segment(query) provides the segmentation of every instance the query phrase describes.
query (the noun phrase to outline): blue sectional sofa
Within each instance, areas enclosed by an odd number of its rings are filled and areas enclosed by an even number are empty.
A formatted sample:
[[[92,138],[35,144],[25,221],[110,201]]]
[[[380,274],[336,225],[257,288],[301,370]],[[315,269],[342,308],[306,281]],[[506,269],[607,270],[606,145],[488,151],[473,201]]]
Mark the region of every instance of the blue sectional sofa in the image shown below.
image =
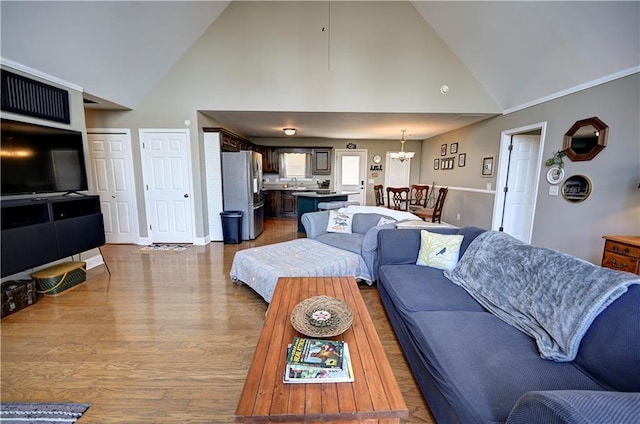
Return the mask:
[[[347,234],[343,233],[336,233],[326,232],[330,211],[320,211],[318,212],[309,212],[302,215],[301,220],[306,232],[307,238],[313,239],[328,245],[355,253],[359,255],[363,258],[372,278],[370,284],[377,279],[377,244],[378,240],[377,233],[382,229],[390,229],[395,228],[396,220],[390,216],[376,213],[357,213],[353,214],[352,226],[352,232]],[[381,225],[377,225],[382,218],[393,222]]]
[[[463,288],[446,277],[441,269],[415,265],[421,242],[420,229],[380,230],[378,237],[378,289],[384,306],[420,388],[437,422],[442,424],[503,423],[513,424],[558,423],[640,423],[640,297],[640,284],[630,284],[627,290],[596,317],[582,338],[575,359],[565,362],[543,359],[533,338],[489,312]],[[471,243],[485,231],[477,228],[466,227],[461,229],[437,229],[429,231],[444,234],[460,234],[464,236],[458,257],[463,258]],[[480,266],[504,273],[509,277],[506,264],[497,261]],[[527,247],[519,246],[523,253],[522,266],[528,266]],[[577,266],[588,266],[602,270],[574,257]],[[553,259],[547,271],[555,272]]]

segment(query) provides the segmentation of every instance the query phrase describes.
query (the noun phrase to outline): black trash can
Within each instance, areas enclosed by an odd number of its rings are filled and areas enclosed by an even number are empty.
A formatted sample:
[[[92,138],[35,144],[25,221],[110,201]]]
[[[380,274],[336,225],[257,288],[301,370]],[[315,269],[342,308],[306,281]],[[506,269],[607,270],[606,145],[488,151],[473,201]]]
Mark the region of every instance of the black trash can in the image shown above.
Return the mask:
[[[243,211],[224,211],[220,213],[222,221],[223,238],[224,244],[237,244],[242,242],[242,223]]]

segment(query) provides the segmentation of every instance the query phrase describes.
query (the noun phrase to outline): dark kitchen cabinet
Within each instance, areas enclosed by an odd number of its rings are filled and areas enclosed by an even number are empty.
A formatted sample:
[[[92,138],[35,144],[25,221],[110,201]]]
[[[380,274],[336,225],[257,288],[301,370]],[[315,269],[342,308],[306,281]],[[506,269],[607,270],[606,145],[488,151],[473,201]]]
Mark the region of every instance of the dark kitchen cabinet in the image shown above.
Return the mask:
[[[280,190],[267,190],[266,202],[266,206],[265,215],[268,217],[278,217],[281,213],[281,194]]]
[[[312,173],[315,175],[331,175],[331,158],[332,148],[313,148],[312,169]]]
[[[291,190],[268,190],[266,198],[266,216],[270,217],[289,218],[297,217],[297,198],[291,194]]]
[[[240,150],[238,140],[237,138],[229,134],[223,132],[220,134],[221,146],[221,151],[236,152]]]
[[[296,205],[297,201],[297,198],[291,194],[291,192],[286,191],[282,191],[281,196],[281,204],[282,206],[281,211],[281,215],[287,217],[297,217],[297,209]]]
[[[273,147],[256,145],[254,150],[262,154],[263,173],[279,173],[279,162],[278,149]]]

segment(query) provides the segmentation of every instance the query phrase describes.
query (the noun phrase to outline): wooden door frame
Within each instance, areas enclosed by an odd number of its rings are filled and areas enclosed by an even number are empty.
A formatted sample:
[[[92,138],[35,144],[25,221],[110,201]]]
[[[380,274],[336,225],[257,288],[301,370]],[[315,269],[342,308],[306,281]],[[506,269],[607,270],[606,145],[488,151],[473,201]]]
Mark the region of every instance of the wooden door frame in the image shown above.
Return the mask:
[[[135,176],[135,163],[133,157],[133,153],[131,131],[129,128],[87,128],[87,143],[89,143],[88,136],[90,134],[124,134],[128,141],[125,152],[128,156],[127,161],[127,166],[130,166],[133,171],[132,175],[133,177],[132,185],[133,189],[132,203],[131,205],[135,218],[132,224],[135,228],[132,228],[132,231],[136,236],[135,244],[141,244],[140,231],[140,223],[139,210],[137,202],[137,194]],[[91,184],[94,190],[94,193],[97,193],[97,183],[92,175],[92,178]],[[87,155],[90,155],[91,149],[87,145]]]
[[[150,228],[151,219],[149,206],[150,202],[146,188],[147,186],[149,175],[146,164],[146,152],[143,146],[144,135],[148,133],[184,133],[188,142],[186,143],[188,167],[187,171],[188,179],[188,186],[191,194],[188,199],[191,209],[191,218],[192,222],[191,229],[191,243],[195,244],[196,238],[196,225],[194,199],[193,169],[191,151],[191,144],[190,129],[186,128],[182,129],[170,128],[139,128],[139,146],[141,154],[141,167],[142,173],[146,223],[147,227],[147,235],[146,244],[153,244],[153,232]]]
[[[534,228],[537,200],[539,193],[539,187],[545,140],[547,122],[546,121],[508,130],[502,132],[497,168],[495,193],[492,222],[492,230],[499,230],[501,223],[503,208],[505,197],[504,187],[507,182],[507,177],[509,154],[508,150],[512,135],[513,136],[537,130],[540,130],[540,141],[538,148],[537,160],[533,198],[533,210],[531,218],[531,224],[527,242],[531,242]]]

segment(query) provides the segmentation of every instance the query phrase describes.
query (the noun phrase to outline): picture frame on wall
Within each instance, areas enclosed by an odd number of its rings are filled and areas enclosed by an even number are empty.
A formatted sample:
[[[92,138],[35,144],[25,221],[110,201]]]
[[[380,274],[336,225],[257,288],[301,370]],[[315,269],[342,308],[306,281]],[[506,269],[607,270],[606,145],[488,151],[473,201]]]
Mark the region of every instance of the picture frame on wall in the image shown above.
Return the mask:
[[[446,156],[447,152],[447,144],[442,144],[441,147],[441,156]]]
[[[440,163],[440,160],[436,158],[435,160],[434,158],[434,170],[439,170],[440,166],[439,167]]]
[[[493,177],[494,173],[494,156],[486,156],[482,158],[482,167],[481,176],[484,177]]]
[[[453,157],[447,157],[449,158],[445,158],[441,159],[440,163],[441,169],[445,170],[449,170],[454,169],[455,162],[455,158]]]
[[[450,147],[450,154],[456,154],[458,151],[458,143],[452,143]]]
[[[466,153],[460,153],[458,157],[458,167],[465,167],[466,165]]]

